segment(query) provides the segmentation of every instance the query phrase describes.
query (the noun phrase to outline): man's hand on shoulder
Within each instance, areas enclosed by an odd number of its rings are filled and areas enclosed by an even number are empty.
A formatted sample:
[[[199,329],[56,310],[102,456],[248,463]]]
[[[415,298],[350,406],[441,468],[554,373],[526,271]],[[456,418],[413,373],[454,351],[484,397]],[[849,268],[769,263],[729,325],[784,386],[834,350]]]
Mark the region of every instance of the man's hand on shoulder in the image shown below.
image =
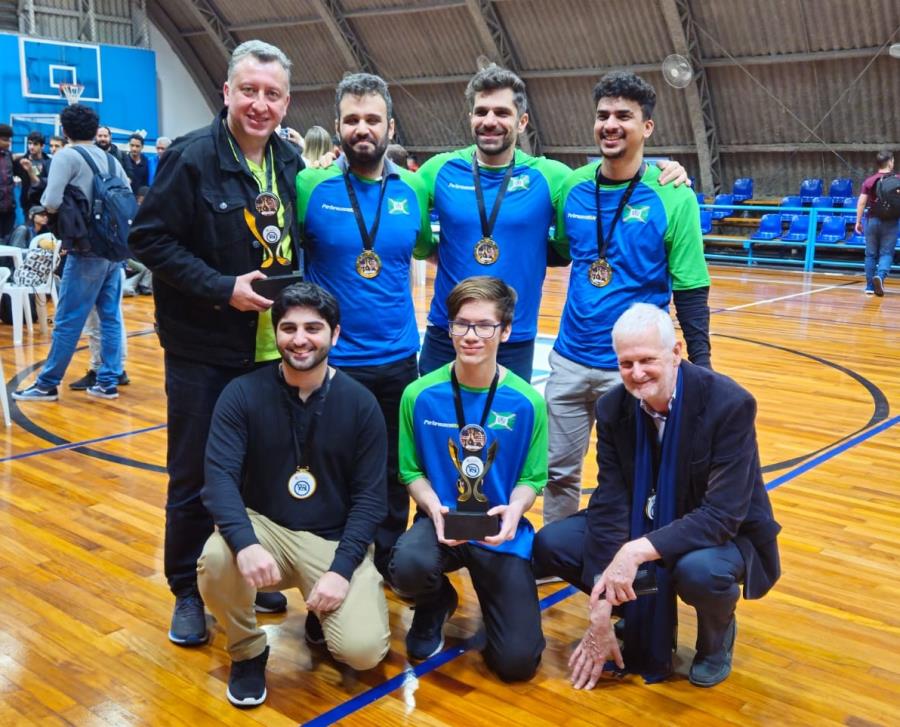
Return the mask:
[[[660,161],[657,164],[661,171],[658,181],[662,185],[666,185],[672,182],[676,188],[683,184],[687,184],[688,188],[692,186],[686,170],[679,162],[672,160]]]
[[[236,556],[236,561],[239,571],[248,584],[256,588],[261,588],[274,585],[281,581],[281,574],[276,562],[270,553],[260,544],[254,544],[241,549]]]
[[[268,277],[258,270],[255,270],[240,276],[236,277],[234,287],[229,302],[230,306],[240,311],[251,311],[262,312],[272,307],[273,301],[259,295],[253,291],[251,284],[252,280],[263,279]]]
[[[334,571],[326,571],[319,579],[313,587],[306,602],[307,608],[317,613],[325,613],[337,610],[344,601],[348,593],[350,584],[348,580]]]

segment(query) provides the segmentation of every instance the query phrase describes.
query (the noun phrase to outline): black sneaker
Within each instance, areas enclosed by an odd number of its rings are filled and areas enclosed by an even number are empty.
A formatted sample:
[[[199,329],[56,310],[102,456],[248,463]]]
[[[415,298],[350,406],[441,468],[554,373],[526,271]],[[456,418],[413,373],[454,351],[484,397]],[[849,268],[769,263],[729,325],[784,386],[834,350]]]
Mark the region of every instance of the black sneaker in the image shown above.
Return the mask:
[[[689,680],[693,685],[701,687],[712,687],[722,682],[729,676],[732,666],[733,650],[736,634],[736,618],[732,616],[732,620],[727,628],[722,645],[717,651],[707,655],[696,655],[689,672]]]
[[[88,395],[96,398],[109,399],[117,399],[119,396],[117,388],[115,385],[104,388],[98,384],[88,387],[85,391]]]
[[[118,385],[123,386],[128,385],[131,383],[126,371],[124,369],[122,373],[118,378]]]
[[[33,385],[22,390],[16,391],[12,393],[12,398],[21,401],[58,401],[58,391],[57,387],[52,387],[47,390],[40,389],[35,383]]]
[[[254,607],[256,612],[269,614],[274,613],[281,613],[287,611],[287,598],[280,592],[264,592],[258,591],[256,595]]]
[[[96,371],[89,369],[85,376],[69,384],[69,389],[76,391],[83,391],[96,384]]]
[[[197,593],[183,596],[177,596],[168,636],[169,640],[181,646],[192,646],[204,644],[208,639],[208,634],[203,601]]]
[[[270,647],[266,646],[265,650],[258,656],[251,659],[232,662],[226,694],[230,703],[237,707],[244,708],[258,706],[265,701],[267,694],[265,676],[265,670]]]
[[[425,606],[415,606],[413,620],[406,637],[406,643],[408,658],[416,660],[424,660],[440,652],[444,645],[443,628],[458,606],[458,595],[446,579],[441,595],[436,603]]]
[[[326,641],[322,627],[318,618],[311,610],[307,615],[305,625],[305,640],[308,645],[312,647],[321,647],[326,646]]]

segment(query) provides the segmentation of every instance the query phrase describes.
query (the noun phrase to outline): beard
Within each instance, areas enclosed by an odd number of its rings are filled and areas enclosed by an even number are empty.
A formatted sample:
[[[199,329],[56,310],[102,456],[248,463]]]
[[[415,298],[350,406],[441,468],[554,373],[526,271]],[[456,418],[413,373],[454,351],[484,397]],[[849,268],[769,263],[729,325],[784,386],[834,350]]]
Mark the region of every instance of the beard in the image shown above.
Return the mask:
[[[357,151],[351,143],[346,140],[342,139],[341,146],[342,152],[347,157],[348,164],[351,169],[371,169],[375,167],[380,163],[386,152],[389,142],[388,137],[386,136],[375,142],[371,137],[367,139],[374,147],[371,152],[363,152]]]
[[[477,132],[475,135],[475,142],[478,149],[486,155],[493,156],[507,151],[514,143],[514,137],[508,133],[504,136],[496,148],[489,146],[483,142]]]
[[[327,359],[331,346],[329,345],[318,349],[306,360],[302,363],[295,362],[287,349],[278,348],[284,365],[294,370],[303,372],[315,369]]]
[[[111,141],[97,141],[96,143],[98,147],[99,147],[105,151],[109,149],[111,145]]]

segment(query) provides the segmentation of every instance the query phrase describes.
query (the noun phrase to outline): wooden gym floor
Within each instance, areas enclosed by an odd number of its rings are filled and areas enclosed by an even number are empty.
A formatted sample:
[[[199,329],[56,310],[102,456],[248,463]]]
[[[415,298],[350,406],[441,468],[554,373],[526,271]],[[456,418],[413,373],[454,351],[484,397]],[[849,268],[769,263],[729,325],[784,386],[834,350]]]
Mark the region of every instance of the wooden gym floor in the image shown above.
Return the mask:
[[[900,723],[900,543],[900,425],[900,284],[890,280],[885,298],[864,297],[860,276],[803,274],[761,269],[714,267],[711,297],[714,365],[749,388],[759,400],[758,432],[763,463],[781,533],[784,577],[765,600],[740,603],[733,674],[711,691],[693,688],[684,677],[693,654],[694,615],[682,607],[676,678],[650,688],[634,677],[598,686],[593,692],[574,692],[567,681],[566,660],[585,626],[586,597],[558,584],[540,587],[547,645],[539,675],[527,684],[505,686],[487,672],[470,639],[480,628],[479,610],[467,577],[454,576],[462,604],[448,627],[448,650],[412,673],[407,670],[403,638],[411,616],[407,606],[389,594],[393,643],[387,661],[369,673],[353,674],[305,647],[303,599],[292,591],[287,615],[262,617],[272,645],[266,705],[244,713],[228,705],[224,695],[229,666],[222,632],[214,626],[211,646],[181,649],[166,640],[172,601],[161,572],[165,484],[165,419],[161,352],[152,330],[152,301],[144,296],[124,301],[130,341],[127,369],[132,381],[116,402],[96,401],[62,387],[60,402],[13,405],[15,422],[0,444],[0,724],[153,725],[328,724],[343,717],[345,724],[500,725],[705,724],[888,725]],[[21,347],[12,347],[10,327],[0,329],[0,350],[10,390],[30,381],[48,352],[49,338],[37,332]],[[544,353],[553,340],[564,295],[566,270],[549,274],[541,320]],[[87,350],[77,352],[64,384],[81,376],[87,368]],[[430,294],[429,287],[415,291],[421,324]],[[597,473],[590,453],[583,480],[588,487]],[[540,499],[531,520],[540,525]]]

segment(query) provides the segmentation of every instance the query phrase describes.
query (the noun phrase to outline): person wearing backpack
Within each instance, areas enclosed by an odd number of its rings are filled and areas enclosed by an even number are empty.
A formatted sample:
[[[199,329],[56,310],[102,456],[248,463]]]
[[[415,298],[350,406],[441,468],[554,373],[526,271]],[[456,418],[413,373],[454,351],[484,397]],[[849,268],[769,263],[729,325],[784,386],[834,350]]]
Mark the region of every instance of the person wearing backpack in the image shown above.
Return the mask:
[[[96,306],[101,324],[101,363],[95,384],[85,391],[89,396],[106,399],[118,398],[117,382],[122,370],[122,322],[119,303],[121,295],[122,273],[121,240],[127,240],[127,235],[129,202],[126,193],[136,208],[127,177],[119,161],[93,144],[99,121],[96,112],[88,106],[75,104],[65,108],[60,115],[60,122],[71,143],[55,155],[41,203],[52,213],[59,211],[58,228],[67,257],[60,288],[51,348],[47,360],[33,385],[13,393],[13,399],[25,401],[54,401],[58,399],[58,387],[70,362],[89,313]],[[80,215],[78,205],[64,204],[64,199],[84,197],[90,212],[86,219],[64,220],[65,215]]]
[[[894,173],[894,153],[888,150],[882,150],[876,156],[878,171],[863,182],[858,202],[855,229],[858,234],[863,234],[863,216],[864,210],[869,214],[865,227],[866,248],[865,253],[865,274],[866,280],[865,295],[884,296],[884,283],[892,263],[894,250],[898,237],[898,222],[900,222],[900,176]]]

